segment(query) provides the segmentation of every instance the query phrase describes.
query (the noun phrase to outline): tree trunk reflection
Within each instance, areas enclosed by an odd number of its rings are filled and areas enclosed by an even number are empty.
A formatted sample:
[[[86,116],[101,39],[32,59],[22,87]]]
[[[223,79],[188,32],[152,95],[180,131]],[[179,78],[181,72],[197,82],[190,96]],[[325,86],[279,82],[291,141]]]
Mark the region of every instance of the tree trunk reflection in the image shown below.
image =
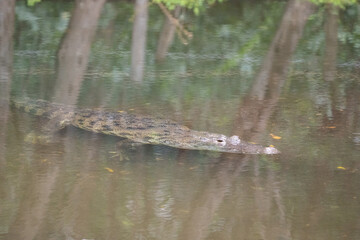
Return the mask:
[[[57,86],[55,90],[55,101],[64,103],[71,106],[76,106],[78,97],[80,90],[88,64],[91,46],[99,18],[105,2],[105,0],[100,0],[96,1],[90,0],[77,0],[68,29],[60,48],[58,55],[58,73]],[[61,217],[65,220],[61,222],[63,225],[55,226],[60,233],[62,230],[65,235],[77,238],[82,238],[78,233],[84,233],[91,228],[88,221],[91,213],[90,209],[90,204],[85,204],[92,196],[92,192],[96,184],[90,174],[93,167],[92,161],[97,158],[96,135],[89,134],[93,137],[87,140],[86,144],[82,145],[80,152],[84,153],[83,160],[80,168],[82,172],[72,186],[72,188],[68,195],[67,201],[63,203],[66,210]],[[79,151],[79,147],[74,132],[68,129],[64,141],[64,152],[63,161],[71,159],[75,153]],[[63,182],[64,172],[59,178],[59,182]]]
[[[282,86],[287,78],[287,71],[289,67],[290,60],[300,39],[307,20],[314,8],[312,4],[304,1],[291,0],[288,4],[280,24],[258,76],[253,84],[251,91],[239,109],[239,118],[235,125],[243,127],[235,127],[234,133],[258,143],[267,127],[269,119],[272,114],[280,96]],[[253,183],[256,215],[242,216],[240,218],[245,218],[244,222],[250,221],[254,223],[260,236],[264,239],[273,239],[277,236],[285,237],[289,237],[290,233],[290,226],[287,221],[285,209],[280,192],[280,186],[272,170],[268,170],[265,186],[261,181],[259,170],[259,162],[255,159],[254,168],[254,178]],[[186,226],[186,239],[204,239],[209,232],[209,228],[219,207],[230,187],[244,169],[249,163],[253,156],[244,156],[240,162],[237,155],[236,161],[226,162],[217,170],[218,175],[208,185],[193,211]],[[272,203],[274,200],[280,213],[277,219],[272,216]],[[244,238],[251,238],[254,236],[245,236],[241,234]],[[234,158],[232,155],[228,158]]]
[[[12,75],[13,53],[13,47],[12,45],[14,28],[15,8],[15,0],[9,0],[7,1],[0,1],[0,114],[0,163],[5,160],[6,144],[5,144],[7,128],[8,117],[9,111],[9,103],[11,83]]]
[[[325,43],[324,64],[323,68],[324,74],[324,79],[327,81],[333,81],[336,76],[336,65],[337,51],[338,45],[337,38],[338,30],[337,32],[338,24],[338,8],[332,5],[333,4],[328,4],[326,9],[325,26]]]
[[[160,36],[157,47],[156,56],[156,60],[159,61],[163,61],[166,57],[166,55],[173,41],[175,33],[176,27],[176,25],[168,18],[170,17],[165,16],[165,20],[161,31]],[[180,15],[181,11],[182,8],[178,5],[173,12],[173,16],[177,19]]]
[[[137,82],[142,82],[144,75],[145,58],[146,52],[147,27],[148,21],[148,0],[135,0],[135,17],[133,27],[132,37],[131,56],[131,79]]]
[[[105,0],[94,1],[92,0],[77,0],[69,26],[58,53],[58,76],[55,87],[54,100],[56,102],[64,103],[71,106],[75,106],[77,101],[78,95],[87,66],[92,38],[96,29],[97,23]],[[11,225],[7,239],[33,239],[37,238],[42,239],[48,238],[50,229],[57,229],[57,234],[64,236],[71,235],[74,226],[69,227],[66,223],[65,219],[62,223],[66,226],[51,225],[46,221],[48,216],[55,213],[48,210],[54,210],[51,206],[51,199],[54,193],[61,193],[63,188],[63,179],[66,173],[58,164],[52,164],[42,173],[41,168],[33,166],[40,172],[36,173],[31,172],[30,176],[24,178],[27,190],[21,199],[20,206],[16,219]],[[74,152],[78,152],[74,147],[74,136],[66,135],[64,150],[58,150],[64,152],[63,160],[70,159]],[[78,199],[72,199],[74,205],[80,205]],[[41,155],[38,148],[34,148],[36,155]],[[83,169],[90,168],[85,160]],[[78,187],[74,187],[75,191],[81,188],[81,183]],[[78,190],[76,195],[80,195]],[[42,178],[38,178],[39,174]],[[82,196],[86,197],[86,193]]]
[[[105,0],[99,0],[95,1],[91,0],[76,0],[75,7],[66,33],[61,44],[58,54],[57,79],[56,81],[54,98],[55,102],[63,103],[68,105],[75,104],[78,96],[87,66],[93,37],[96,30],[97,23]]]

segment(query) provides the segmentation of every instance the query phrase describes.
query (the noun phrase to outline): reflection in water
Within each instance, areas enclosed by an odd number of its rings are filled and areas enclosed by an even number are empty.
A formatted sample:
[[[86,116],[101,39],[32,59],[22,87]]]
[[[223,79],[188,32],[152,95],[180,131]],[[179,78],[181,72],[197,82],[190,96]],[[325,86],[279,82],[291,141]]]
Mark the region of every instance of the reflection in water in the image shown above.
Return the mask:
[[[58,53],[58,77],[56,81],[54,97],[54,101],[74,106],[76,103],[84,75],[87,67],[90,48],[93,36],[95,32],[98,20],[105,0],[98,1],[86,0],[77,0],[74,8],[69,26]],[[51,197],[58,189],[58,185],[62,178],[61,167],[57,165],[52,165],[46,169],[44,173],[39,172],[35,174],[30,174],[26,175],[28,183],[16,217],[8,232],[7,239],[33,239],[37,238],[44,239],[48,238],[48,230],[54,227],[59,231],[66,235],[73,230],[73,224],[61,226],[55,225],[50,227],[47,220],[51,203]],[[68,152],[74,152],[72,136],[68,134],[64,140],[64,160],[69,158]],[[76,189],[80,187],[75,186],[75,192],[71,195],[77,195]],[[74,199],[74,204],[78,204],[80,200]],[[67,219],[71,222],[77,216]],[[84,161],[84,170],[87,165],[87,161]],[[65,223],[67,221],[60,221]]]
[[[261,133],[266,131],[269,120],[272,115],[280,97],[282,88],[288,78],[288,72],[291,58],[301,38],[307,20],[314,10],[314,6],[310,2],[292,0],[287,3],[286,9],[278,29],[258,75],[244,103],[240,109],[240,114],[241,118],[237,125],[241,129],[237,128],[244,136],[250,136],[253,141],[260,141]],[[253,178],[254,190],[255,220],[258,224],[256,228],[259,235],[263,239],[291,239],[291,224],[288,220],[288,214],[285,207],[285,202],[281,194],[281,179],[276,178],[276,172],[270,169],[267,171],[266,182],[266,187],[267,191],[260,190],[263,185],[260,170],[260,164],[257,159],[254,163],[254,180]],[[276,208],[277,215],[273,216],[272,211]]]
[[[298,43],[306,34],[307,20],[314,9],[312,5],[304,1],[288,1],[276,30],[270,43],[265,41],[261,46],[267,49],[262,64],[246,86],[245,72],[235,72],[235,82],[230,81],[232,73],[215,75],[213,70],[223,59],[182,58],[172,59],[173,53],[161,67],[171,67],[162,73],[166,79],[147,80],[141,87],[122,80],[115,69],[121,64],[127,64],[130,53],[129,47],[112,59],[113,48],[109,52],[95,40],[94,61],[89,54],[94,27],[83,33],[80,25],[101,13],[101,4],[91,7],[95,15],[78,13],[75,6],[71,22],[59,50],[57,87],[53,90],[56,100],[76,106],[80,86],[86,95],[97,90],[91,83],[109,90],[120,96],[105,95],[104,99],[126,98],[124,102],[140,107],[129,111],[140,111],[147,106],[155,117],[158,111],[179,115],[185,124],[194,124],[193,128],[201,130],[216,129],[227,126],[227,130],[248,140],[264,143],[270,130],[284,138],[277,143],[283,154],[276,157],[220,154],[172,149],[162,146],[133,146],[124,144],[119,151],[115,146],[116,138],[97,135],[71,128],[60,131],[55,137],[60,141],[47,145],[25,143],[23,139],[29,131],[40,129],[43,120],[14,110],[6,116],[7,124],[0,125],[6,132],[6,138],[0,139],[0,156],[4,159],[0,163],[0,239],[220,239],[359,239],[360,234],[358,230],[360,205],[358,194],[360,178],[359,147],[356,138],[360,132],[359,78],[337,66],[336,71],[346,75],[341,78],[334,73],[331,83],[323,81],[319,70],[312,66],[299,74],[303,66],[291,61],[298,51],[304,51]],[[195,37],[188,50],[195,58],[210,44],[229,47],[231,41],[226,36],[244,36],[243,32],[235,33],[239,28],[232,21],[253,22],[261,15],[252,8],[247,8],[251,18],[240,18],[238,12],[227,22],[217,25],[215,21],[222,21],[226,14],[220,9],[219,15],[209,17],[209,23],[202,23],[201,30],[193,29],[197,37],[210,36],[216,39],[198,43]],[[27,81],[26,92],[38,87],[37,75],[30,71],[20,75],[17,70],[28,70],[22,60],[43,58],[24,53],[24,45],[20,40],[15,49],[13,88],[19,88],[19,82]],[[154,52],[160,28],[159,23],[157,29],[149,31],[149,49]],[[99,26],[115,21],[113,27],[120,26],[126,31],[126,25],[102,14]],[[238,115],[202,118],[203,114],[225,115],[224,108],[237,109]],[[82,81],[89,61],[94,74],[102,75],[100,79],[89,76],[88,81]],[[224,49],[213,48],[212,56],[230,54],[238,48]],[[9,87],[1,88],[1,98],[8,102]],[[109,62],[95,62],[103,53],[111,56]],[[37,35],[25,29],[18,29],[17,35]],[[261,5],[261,13],[270,13],[272,8]],[[37,9],[27,9],[34,14],[48,2],[43,1]],[[0,77],[11,71],[11,60]],[[335,29],[335,25],[330,18],[326,29]],[[114,34],[114,41],[119,41],[119,49],[126,33],[117,39]],[[6,51],[7,61],[12,58],[12,50]],[[76,39],[76,32],[82,32],[83,40]],[[128,4],[121,11],[130,10],[132,5]],[[125,96],[117,92],[118,88],[128,94]],[[93,105],[108,104],[103,100]],[[165,107],[169,102],[177,108]],[[0,34],[1,39],[12,35]],[[269,6],[280,7],[272,1]],[[167,102],[159,107],[157,102]],[[75,57],[70,51],[79,52]],[[94,71],[99,64],[101,71]],[[174,45],[176,50],[184,46]],[[332,35],[330,42],[336,44]],[[72,22],[77,19],[79,26]],[[146,63],[150,70],[153,65]],[[69,91],[73,83],[74,91]],[[95,19],[91,26],[97,25]],[[27,23],[21,22],[20,28]],[[6,145],[6,153],[2,152]]]
[[[305,1],[298,1],[294,0],[287,3],[287,7],[275,36],[272,42],[269,50],[261,67],[260,71],[253,84],[249,93],[246,97],[245,102],[239,109],[239,113],[240,118],[237,124],[236,132],[243,136],[249,137],[254,141],[259,141],[259,139],[253,137],[252,135],[261,133],[265,131],[269,119],[279,99],[283,87],[287,78],[291,58],[302,35],[307,19],[313,11],[314,6],[310,3]]]
[[[131,79],[137,82],[142,82],[144,75],[145,58],[146,44],[147,35],[148,15],[148,4],[149,4],[148,0],[135,0],[135,14],[132,34],[131,57]]]
[[[94,36],[105,0],[96,1],[88,0],[79,0],[76,3],[67,32],[60,48],[58,55],[58,77],[56,82],[55,95],[55,102],[65,103],[72,106],[76,105],[79,93],[88,64],[91,44]],[[96,146],[90,138],[80,151],[84,154],[83,159],[80,166],[82,171],[78,176],[71,189],[68,193],[68,197],[66,201],[62,203],[62,208],[67,209],[58,216],[60,220],[56,226],[56,231],[69,238],[83,238],[83,236],[78,236],[76,232],[85,232],[91,225],[85,220],[90,219],[91,205],[88,201],[91,197],[92,190],[95,186],[93,179],[88,175],[92,168],[92,160],[97,158]],[[71,131],[67,131],[64,140],[64,148],[63,161],[65,162],[72,158],[74,152],[79,151],[75,141],[74,136]],[[59,174],[57,182],[62,182],[63,174]],[[53,190],[58,192],[58,186]]]
[[[59,50],[58,55],[58,69],[57,73],[58,75],[55,87],[54,102],[63,103],[70,105],[74,105],[76,103],[83,79],[88,63],[89,54],[93,36],[96,30],[98,20],[105,0],[91,1],[93,0],[77,0],[75,3],[75,7],[66,33]]]
[[[280,96],[282,86],[287,78],[286,74],[293,53],[302,34],[305,24],[313,9],[313,5],[307,2],[294,0],[289,2],[286,9],[283,17],[261,69],[258,77],[254,82],[252,89],[244,102],[241,106],[239,115],[241,118],[236,122],[235,133],[250,139],[254,142],[258,142],[268,126],[269,119],[272,114]],[[244,222],[256,222],[255,233],[259,235],[263,239],[276,239],[280,237],[288,240],[290,236],[290,226],[286,220],[286,215],[279,187],[273,171],[269,170],[267,180],[267,193],[258,190],[262,187],[259,169],[260,169],[258,160],[254,160],[254,176],[252,184],[254,185],[255,190],[247,193],[253,195],[255,200],[254,205],[255,212],[251,219],[244,220]],[[186,239],[205,239],[206,235],[210,232],[212,222],[231,186],[248,165],[248,162],[252,157],[246,156],[241,159],[241,162],[226,162],[215,170],[218,173],[205,189],[200,201],[200,206],[197,204],[192,213],[188,223]],[[271,217],[273,209],[272,202],[275,202],[278,214],[278,219],[271,222],[265,220]],[[245,232],[241,234],[245,239],[254,237],[252,232],[247,236]]]
[[[337,44],[338,34],[338,8],[328,3],[326,10],[325,25],[325,47],[323,72],[325,81],[333,81],[336,77],[336,62],[338,43]]]
[[[50,167],[45,170],[45,172],[39,172],[36,174],[29,172],[24,172],[23,181],[27,183],[22,194],[17,196],[20,202],[17,216],[12,223],[5,239],[19,239],[30,240],[40,236],[42,233],[47,231],[44,227],[47,214],[49,209],[50,197],[53,192],[57,179],[59,170],[58,167]]]
[[[5,142],[7,130],[7,122],[9,111],[9,106],[10,90],[12,73],[13,51],[13,43],[12,41],[14,28],[15,6],[15,0],[11,0],[7,1],[1,1],[0,4],[0,162],[1,164],[4,160],[6,150],[5,146],[6,146]]]
[[[176,27],[176,26],[171,19],[167,16],[165,16],[165,21],[164,21],[158,42],[156,54],[156,60],[160,61],[164,60],[169,49],[173,41],[175,33]],[[180,6],[176,6],[173,12],[173,17],[178,18],[180,15],[182,9]]]

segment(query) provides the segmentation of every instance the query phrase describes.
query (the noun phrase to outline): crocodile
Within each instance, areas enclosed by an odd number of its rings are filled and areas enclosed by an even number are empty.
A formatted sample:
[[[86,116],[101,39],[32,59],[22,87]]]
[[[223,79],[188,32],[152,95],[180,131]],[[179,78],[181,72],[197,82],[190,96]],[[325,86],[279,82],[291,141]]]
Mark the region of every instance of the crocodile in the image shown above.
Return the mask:
[[[197,150],[205,150],[221,152],[248,154],[277,154],[281,152],[272,146],[266,147],[241,140],[238,136],[233,136],[229,137],[221,134],[192,130],[187,127],[170,120],[154,118],[149,116],[143,116],[120,111],[115,112],[95,109],[80,108],[42,100],[36,100],[25,98],[20,100],[11,99],[12,104],[17,108],[31,114],[47,118],[54,131],[61,129],[67,126],[73,126],[87,131],[126,138],[132,141],[146,144],[161,145],[182,149]]]

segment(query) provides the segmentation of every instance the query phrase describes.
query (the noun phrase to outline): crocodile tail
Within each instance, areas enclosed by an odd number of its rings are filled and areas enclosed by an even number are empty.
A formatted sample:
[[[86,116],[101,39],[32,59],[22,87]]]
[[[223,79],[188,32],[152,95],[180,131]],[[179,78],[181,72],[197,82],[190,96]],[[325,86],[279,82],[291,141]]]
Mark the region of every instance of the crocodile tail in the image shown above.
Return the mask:
[[[10,101],[11,105],[20,110],[34,115],[41,116],[45,116],[49,113],[50,107],[50,106],[49,102],[42,100],[32,100],[28,98],[17,99],[11,98]]]

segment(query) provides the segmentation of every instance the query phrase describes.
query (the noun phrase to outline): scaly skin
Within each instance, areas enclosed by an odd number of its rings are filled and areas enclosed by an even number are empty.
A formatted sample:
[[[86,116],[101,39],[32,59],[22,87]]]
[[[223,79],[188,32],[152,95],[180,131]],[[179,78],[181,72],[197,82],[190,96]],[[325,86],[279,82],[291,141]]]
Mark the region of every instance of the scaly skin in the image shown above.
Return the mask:
[[[200,150],[206,150],[224,152],[250,154],[276,154],[280,153],[275,147],[262,147],[261,145],[253,144],[240,140],[238,136],[227,137],[227,136],[220,134],[192,130],[173,121],[153,118],[148,116],[141,116],[124,112],[111,112],[99,110],[87,109],[80,109],[60,104],[52,103],[42,100],[35,100],[25,99],[23,100],[12,100],[13,105],[17,108],[29,113],[47,118],[54,123],[55,130],[71,125],[78,128],[92,132],[116,136],[129,139],[133,141],[147,144],[162,145],[183,149]]]

